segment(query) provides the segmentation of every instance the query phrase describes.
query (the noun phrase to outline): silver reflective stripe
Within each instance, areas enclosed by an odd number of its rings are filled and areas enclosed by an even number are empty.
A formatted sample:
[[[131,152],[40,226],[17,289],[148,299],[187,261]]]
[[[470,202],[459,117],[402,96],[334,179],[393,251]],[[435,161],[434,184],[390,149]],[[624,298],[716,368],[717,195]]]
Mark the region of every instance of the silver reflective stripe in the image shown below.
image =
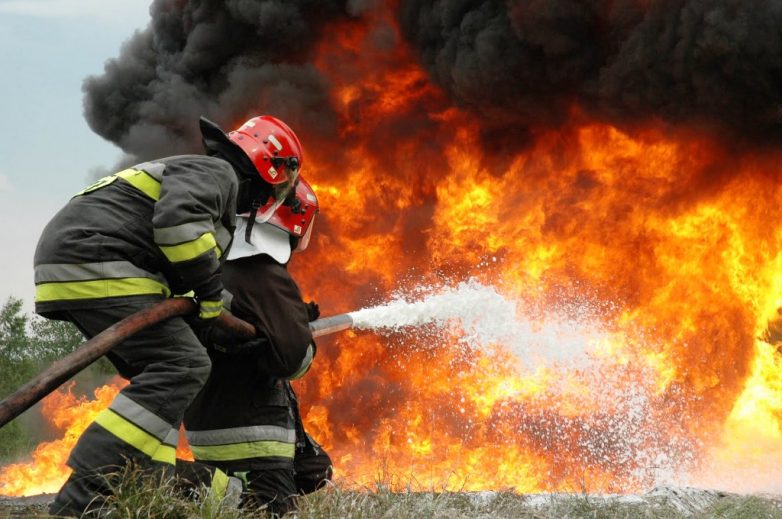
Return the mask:
[[[216,241],[221,251],[225,254],[232,241],[233,236],[219,221],[215,223],[215,229]]]
[[[231,306],[234,295],[226,289],[223,289],[222,293],[221,294],[221,298],[223,302],[223,308],[229,311],[231,310]]]
[[[192,445],[200,446],[233,444],[245,442],[266,441],[275,441],[287,443],[295,443],[295,429],[287,429],[283,427],[267,425],[259,425],[255,426],[243,427],[203,431],[186,431],[186,435],[188,442]]]
[[[214,226],[210,220],[206,220],[186,223],[175,226],[162,228],[153,228],[154,242],[159,245],[174,245],[189,242],[197,239],[205,233],[214,231]]]
[[[309,344],[304,358],[299,367],[295,373],[288,378],[292,379],[296,379],[304,375],[308,370],[312,362],[314,355],[314,350],[312,344]]]
[[[161,163],[153,162],[146,162],[133,166],[133,169],[140,170],[144,171],[159,182],[162,182],[163,174],[166,168],[165,164]]]
[[[36,284],[52,282],[93,280],[98,279],[147,278],[155,280],[163,284],[167,284],[165,279],[162,275],[154,274],[142,269],[127,261],[110,261],[106,262],[77,264],[41,264],[34,267]]]
[[[120,393],[115,398],[109,408],[121,416],[160,440],[162,442],[167,438],[172,429],[172,425],[129,398]]]
[[[176,447],[178,443],[179,433],[177,429],[172,428],[163,440],[162,443],[168,445]]]

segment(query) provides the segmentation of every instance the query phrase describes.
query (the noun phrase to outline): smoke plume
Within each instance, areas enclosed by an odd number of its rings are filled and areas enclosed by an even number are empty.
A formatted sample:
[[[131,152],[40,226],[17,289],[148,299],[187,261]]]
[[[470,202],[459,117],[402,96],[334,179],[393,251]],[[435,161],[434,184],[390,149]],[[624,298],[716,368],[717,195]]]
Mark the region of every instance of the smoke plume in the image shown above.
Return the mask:
[[[487,116],[483,134],[498,146],[529,141],[529,127],[557,127],[578,112],[616,124],[628,125],[654,120],[712,128],[734,137],[777,141],[782,135],[782,3],[776,1],[704,0],[528,0],[466,2],[459,0],[401,0],[397,13],[401,31],[433,80],[446,90],[454,103]],[[103,75],[89,78],[84,84],[86,118],[96,132],[139,158],[199,150],[196,119],[202,114],[228,126],[260,111],[277,114],[301,132],[320,139],[335,134],[337,121],[329,100],[329,82],[308,62],[313,45],[323,38],[325,24],[341,17],[360,17],[380,5],[379,1],[246,0],[208,1],[155,0],[151,7],[152,23],[127,41],[118,57],[107,62]]]
[[[92,129],[138,159],[199,150],[198,117],[203,115],[230,127],[250,114],[270,112],[280,116],[299,131],[328,133],[335,123],[327,98],[328,85],[306,59],[309,48],[320,37],[319,24],[346,12],[340,1],[212,0],[203,1],[155,0],[150,9],[152,20],[146,29],[137,32],[124,45],[118,58],[107,61],[103,75],[88,78],[84,84],[86,117]],[[352,11],[361,10],[358,2],[350,1],[348,8]]]
[[[737,0],[591,0],[548,0],[467,2],[452,0],[403,0],[400,15],[403,32],[418,50],[420,58],[434,79],[451,93],[457,102],[510,125],[558,125],[577,108],[614,123],[627,124],[653,119],[735,131],[734,135],[746,134],[753,138],[782,137],[782,4],[776,1],[744,2]]]

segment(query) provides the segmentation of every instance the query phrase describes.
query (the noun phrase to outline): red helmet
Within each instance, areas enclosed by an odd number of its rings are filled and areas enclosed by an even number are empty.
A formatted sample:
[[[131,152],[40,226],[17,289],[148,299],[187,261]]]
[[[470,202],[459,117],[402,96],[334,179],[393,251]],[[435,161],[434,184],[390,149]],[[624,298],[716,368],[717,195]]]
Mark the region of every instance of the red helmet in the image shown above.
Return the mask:
[[[302,163],[302,146],[297,136],[284,122],[272,116],[265,115],[251,118],[243,124],[236,130],[229,133],[228,138],[242,149],[249,158],[262,179],[273,187],[272,195],[276,204],[258,212],[258,218],[264,222],[289,194],[291,190],[296,183]]]
[[[301,167],[302,159],[302,147],[298,138],[288,125],[273,116],[264,115],[251,118],[236,130],[228,134],[229,139],[238,145],[251,160],[263,180],[270,184],[275,185],[287,182],[294,183]]]
[[[299,239],[296,251],[302,251],[306,249],[311,237],[314,219],[319,210],[318,200],[312,188],[307,181],[299,177],[295,192],[295,196],[291,197],[276,209],[267,222],[285,231]]]

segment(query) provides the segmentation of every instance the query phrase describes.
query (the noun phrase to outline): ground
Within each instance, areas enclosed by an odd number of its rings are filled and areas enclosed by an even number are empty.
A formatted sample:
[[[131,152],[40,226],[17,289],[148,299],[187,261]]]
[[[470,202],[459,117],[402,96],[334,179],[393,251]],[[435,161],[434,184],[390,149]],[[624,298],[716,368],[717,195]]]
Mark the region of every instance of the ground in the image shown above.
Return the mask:
[[[569,518],[611,519],[652,518],[677,519],[681,518],[782,519],[782,496],[765,495],[743,496],[721,492],[681,487],[658,487],[643,495],[607,496],[568,494],[554,494],[520,495],[498,492],[452,493],[389,492],[382,489],[376,492],[355,492],[334,487],[305,498],[301,501],[300,519],[329,517],[350,518],[388,517],[393,518],[496,518],[562,519]],[[45,494],[23,498],[0,498],[0,518],[13,517],[45,517],[46,507],[54,496]],[[224,517],[229,518],[251,516],[230,511],[222,513],[204,513],[203,517]],[[175,517],[185,517],[174,512]]]

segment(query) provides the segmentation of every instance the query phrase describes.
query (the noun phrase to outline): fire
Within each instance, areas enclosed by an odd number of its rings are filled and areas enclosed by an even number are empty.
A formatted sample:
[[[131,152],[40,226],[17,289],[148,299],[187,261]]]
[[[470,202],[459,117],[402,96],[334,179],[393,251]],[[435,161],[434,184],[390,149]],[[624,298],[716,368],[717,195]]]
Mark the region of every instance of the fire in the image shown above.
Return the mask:
[[[0,468],[0,495],[13,496],[24,496],[57,492],[70,474],[70,470],[66,465],[68,455],[81,434],[93,420],[98,413],[107,407],[128,381],[119,377],[114,377],[109,383],[94,390],[94,399],[90,399],[86,396],[73,394],[74,382],[69,382],[43,399],[41,412],[47,423],[62,436],[58,439],[39,444],[31,454],[31,461],[13,464]],[[177,453],[179,459],[192,460],[192,454],[184,437],[181,433]]]
[[[711,134],[650,121],[624,128],[598,121],[574,105],[569,121],[559,128],[541,127],[511,142],[484,132],[484,116],[454,105],[419,66],[411,50],[403,44],[390,9],[370,11],[364,18],[332,24],[311,60],[332,84],[332,104],[339,118],[339,140],[324,143],[303,135],[307,150],[306,171],[320,197],[322,212],[311,248],[290,266],[300,284],[327,314],[349,311],[381,301],[394,291],[423,285],[440,286],[470,278],[494,287],[518,304],[517,317],[546,332],[553,318],[574,327],[579,340],[557,360],[550,351],[525,350],[521,356],[506,343],[468,349],[460,340],[462,329],[411,330],[388,337],[356,330],[321,340],[313,369],[297,386],[308,431],[330,452],[339,477],[366,486],[381,481],[395,488],[480,490],[509,488],[521,492],[568,490],[632,492],[666,480],[744,490],[768,489],[782,480],[782,338],[765,335],[782,303],[782,153],[773,149],[740,147]],[[18,492],[7,483],[19,479],[4,468],[2,493]],[[24,470],[43,470],[43,458]],[[63,456],[54,459],[64,480]]]
[[[64,463],[78,438],[99,412],[106,408],[127,382],[117,377],[110,384],[97,388],[94,392],[94,399],[90,400],[85,396],[74,395],[72,391],[74,383],[68,383],[42,400],[42,413],[49,425],[61,434],[61,439],[40,443],[31,454],[32,461],[25,463],[17,463],[0,468],[0,495],[21,496],[57,492],[71,472]]]
[[[379,292],[471,278],[496,287],[518,304],[519,318],[543,323],[551,312],[578,324],[581,310],[589,309],[591,324],[582,324],[591,343],[586,366],[541,362],[537,368],[519,368],[519,360],[502,345],[477,351],[462,350],[457,329],[435,336],[415,330],[383,339],[362,331],[323,341],[313,373],[298,385],[309,426],[332,454],[341,475],[360,484],[373,484],[381,471],[401,487],[466,489],[569,490],[635,491],[672,476],[679,482],[741,486],[729,478],[737,465],[760,466],[753,488],[766,488],[780,479],[780,352],[759,339],[782,304],[782,236],[774,224],[780,218],[780,152],[766,149],[743,150],[706,133],[654,124],[624,129],[594,120],[574,106],[569,123],[558,129],[533,129],[531,138],[508,150],[485,139],[481,116],[453,107],[423,73],[397,34],[392,15],[373,12],[361,22],[339,22],[318,49],[315,62],[333,84],[333,103],[340,111],[345,167],[333,170],[330,146],[312,146],[309,175],[314,178],[322,199],[324,227],[314,251],[292,263],[299,280],[325,308],[344,312],[377,300]],[[751,452],[745,440],[762,437],[762,449]],[[394,41],[376,45],[380,32]]]

